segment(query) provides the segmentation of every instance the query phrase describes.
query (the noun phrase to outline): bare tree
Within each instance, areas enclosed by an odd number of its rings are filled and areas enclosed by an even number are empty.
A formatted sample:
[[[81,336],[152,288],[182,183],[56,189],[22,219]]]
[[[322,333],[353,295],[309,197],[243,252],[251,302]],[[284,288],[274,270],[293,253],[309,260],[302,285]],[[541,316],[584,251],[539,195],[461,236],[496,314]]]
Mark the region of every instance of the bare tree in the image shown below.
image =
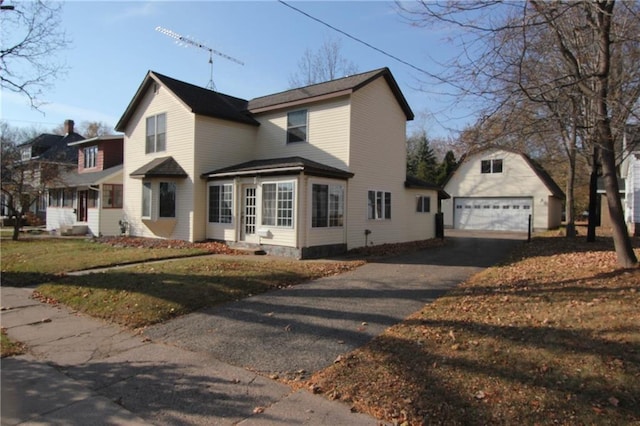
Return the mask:
[[[17,241],[24,216],[45,194],[48,185],[59,181],[62,168],[71,166],[50,162],[23,160],[19,143],[36,136],[38,132],[34,129],[25,131],[11,127],[3,121],[0,125],[0,168],[1,182],[0,189],[1,193],[0,202],[3,211],[6,211],[13,224],[13,239]]]
[[[106,123],[101,121],[83,121],[75,127],[75,131],[81,135],[84,135],[87,139],[99,136],[110,135],[114,133],[114,129]],[[53,134],[64,135],[65,131],[65,127],[63,123],[53,129]]]
[[[527,2],[474,1],[441,3],[421,1],[416,9],[404,10],[420,23],[442,23],[462,29],[459,41],[464,53],[449,64],[450,70],[446,78],[463,93],[481,98],[487,106],[481,114],[489,119],[510,108],[528,109],[546,123],[551,135],[555,132],[557,141],[565,141],[568,163],[574,160],[578,145],[594,147],[593,164],[601,163],[610,215],[612,219],[614,241],[618,262],[621,266],[629,267],[638,263],[625,225],[616,176],[616,164],[620,157],[618,142],[625,124],[632,115],[640,95],[637,61],[640,45],[638,28],[640,7],[636,2],[624,2],[617,8],[614,0],[602,0],[569,2],[531,0]],[[557,123],[565,122],[563,129],[555,128],[549,116]],[[539,112],[546,108],[545,115]]]
[[[344,57],[341,52],[342,46],[340,39],[326,39],[320,47],[315,51],[306,49],[303,55],[298,62],[298,71],[289,77],[289,83],[292,88],[299,87],[336,79],[357,73],[358,71],[356,64]]]
[[[28,98],[32,107],[37,109],[41,104],[39,97],[66,69],[64,63],[57,54],[67,47],[69,42],[61,26],[60,20],[62,7],[62,3],[37,0],[33,1],[15,2],[13,9],[5,9],[0,11],[0,88],[24,95]]]

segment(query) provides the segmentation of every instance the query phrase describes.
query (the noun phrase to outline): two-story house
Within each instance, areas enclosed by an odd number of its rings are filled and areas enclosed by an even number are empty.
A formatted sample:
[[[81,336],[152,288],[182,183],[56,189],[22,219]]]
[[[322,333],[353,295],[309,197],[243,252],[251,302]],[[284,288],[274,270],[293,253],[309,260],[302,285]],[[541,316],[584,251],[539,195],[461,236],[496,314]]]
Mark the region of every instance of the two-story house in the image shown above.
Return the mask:
[[[55,230],[61,234],[94,235],[117,235],[121,234],[120,223],[123,217],[123,135],[109,135],[79,140],[68,144],[69,148],[74,150],[77,161],[77,169],[65,173],[59,178],[59,183],[48,188],[48,201],[46,227],[49,231]]]
[[[43,133],[32,139],[17,146],[20,151],[21,161],[31,164],[29,176],[24,176],[31,180],[30,186],[39,192],[38,201],[29,206],[31,212],[44,222],[47,214],[47,198],[45,192],[45,187],[59,180],[59,176],[75,168],[77,161],[77,150],[68,146],[68,144],[85,138],[74,131],[74,120],[65,120],[63,127],[64,135]]]
[[[446,196],[438,187],[406,177],[406,123],[414,115],[388,68],[377,70],[258,98],[248,101],[199,87],[149,71],[116,127],[124,136],[124,213],[132,235],[197,241],[207,239],[221,240],[233,244],[259,245],[265,251],[303,258],[327,255],[366,245],[422,240],[434,237],[439,195]]]

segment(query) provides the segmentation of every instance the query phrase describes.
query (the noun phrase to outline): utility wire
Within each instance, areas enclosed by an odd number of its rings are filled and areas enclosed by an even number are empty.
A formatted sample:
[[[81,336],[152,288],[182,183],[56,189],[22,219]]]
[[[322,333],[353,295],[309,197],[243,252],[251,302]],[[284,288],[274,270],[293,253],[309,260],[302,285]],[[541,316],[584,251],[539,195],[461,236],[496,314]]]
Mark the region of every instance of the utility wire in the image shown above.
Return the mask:
[[[278,0],[278,2],[307,17],[345,36],[378,52],[403,64],[415,70],[437,79],[441,81],[441,78],[429,72],[424,69],[414,65],[398,57],[372,45],[371,44],[356,37],[328,23],[305,12],[293,6],[282,0]]]

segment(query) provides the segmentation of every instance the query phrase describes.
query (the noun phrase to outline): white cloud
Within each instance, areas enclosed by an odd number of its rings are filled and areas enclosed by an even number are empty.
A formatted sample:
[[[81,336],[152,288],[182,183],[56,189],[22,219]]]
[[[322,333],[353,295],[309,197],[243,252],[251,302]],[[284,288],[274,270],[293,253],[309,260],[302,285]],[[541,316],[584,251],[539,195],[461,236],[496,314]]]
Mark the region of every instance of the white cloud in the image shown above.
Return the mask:
[[[111,22],[127,20],[134,18],[146,17],[155,15],[157,10],[155,2],[127,3],[114,2],[114,10],[119,12],[114,14],[108,18]],[[127,6],[120,9],[118,6],[126,4]]]

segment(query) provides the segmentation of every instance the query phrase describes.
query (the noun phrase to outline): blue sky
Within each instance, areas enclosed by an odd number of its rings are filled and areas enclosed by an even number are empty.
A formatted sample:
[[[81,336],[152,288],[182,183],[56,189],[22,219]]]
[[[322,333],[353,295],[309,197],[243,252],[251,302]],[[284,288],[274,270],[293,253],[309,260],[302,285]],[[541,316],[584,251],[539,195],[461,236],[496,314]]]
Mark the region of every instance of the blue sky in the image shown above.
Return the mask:
[[[36,126],[47,131],[69,118],[77,121],[102,121],[114,127],[149,69],[203,87],[209,82],[208,52],[192,47],[181,47],[170,38],[156,31],[157,26],[165,27],[242,61],[244,66],[214,55],[213,75],[217,91],[248,99],[289,89],[289,80],[306,48],[316,50],[327,38],[339,38],[342,43],[342,54],[355,63],[361,72],[386,66],[390,68],[417,117],[409,126],[410,131],[424,128],[431,137],[447,136],[449,127],[458,128],[471,121],[470,117],[449,108],[450,100],[434,94],[446,89],[428,85],[428,91],[417,90],[425,76],[411,68],[341,35],[275,1],[125,2],[68,1],[64,4],[62,24],[72,42],[71,47],[59,54],[70,70],[41,97],[47,102],[40,113],[29,108],[26,98],[2,90],[0,118],[15,126]],[[443,40],[448,35],[441,30],[411,26],[397,13],[393,2],[371,1],[296,1],[292,5],[416,66],[438,73],[438,62],[445,61],[453,51]]]

